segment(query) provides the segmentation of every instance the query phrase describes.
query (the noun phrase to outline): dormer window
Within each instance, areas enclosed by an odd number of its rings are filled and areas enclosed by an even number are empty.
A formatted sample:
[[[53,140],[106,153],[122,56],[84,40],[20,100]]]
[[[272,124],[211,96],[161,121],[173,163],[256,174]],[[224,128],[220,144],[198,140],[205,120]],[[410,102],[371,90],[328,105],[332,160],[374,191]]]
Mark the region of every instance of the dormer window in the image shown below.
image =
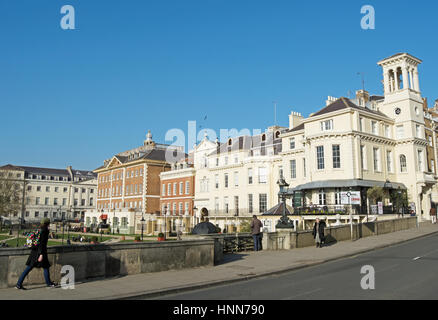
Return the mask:
[[[321,131],[329,131],[333,130],[333,121],[332,119],[330,120],[322,121],[321,124]]]

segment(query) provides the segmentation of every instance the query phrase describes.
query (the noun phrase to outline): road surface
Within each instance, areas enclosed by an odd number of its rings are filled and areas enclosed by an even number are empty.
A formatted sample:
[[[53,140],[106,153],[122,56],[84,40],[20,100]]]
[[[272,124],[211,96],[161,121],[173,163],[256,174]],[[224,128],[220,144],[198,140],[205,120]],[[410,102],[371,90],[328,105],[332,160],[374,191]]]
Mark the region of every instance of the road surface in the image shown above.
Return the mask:
[[[242,282],[158,297],[153,299],[168,300],[240,300],[311,300],[340,299],[344,300],[355,299],[373,300],[378,299],[438,299],[438,234],[430,236],[349,258],[327,263],[320,265],[286,273]],[[375,290],[363,290],[360,282],[365,275],[361,273],[362,267],[368,265],[373,266],[375,273]]]

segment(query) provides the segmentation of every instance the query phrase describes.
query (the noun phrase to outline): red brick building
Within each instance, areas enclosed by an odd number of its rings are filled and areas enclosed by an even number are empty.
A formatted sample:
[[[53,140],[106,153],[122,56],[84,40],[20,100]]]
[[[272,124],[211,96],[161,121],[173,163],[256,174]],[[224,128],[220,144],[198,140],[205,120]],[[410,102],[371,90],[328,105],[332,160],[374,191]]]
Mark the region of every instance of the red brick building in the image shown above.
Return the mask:
[[[170,150],[176,150],[180,152],[181,157],[185,158],[182,148],[167,145],[157,144],[152,140],[152,134],[148,132],[147,138],[140,147],[117,154],[110,159],[105,160],[103,166],[93,171],[98,175],[98,179],[96,210],[88,211],[85,218],[85,225],[92,227],[101,222],[109,223],[113,229],[117,229],[122,233],[141,233],[142,217],[146,221],[143,226],[146,234],[155,232],[152,223],[160,213],[160,173],[171,170],[171,164],[166,161],[166,153]]]

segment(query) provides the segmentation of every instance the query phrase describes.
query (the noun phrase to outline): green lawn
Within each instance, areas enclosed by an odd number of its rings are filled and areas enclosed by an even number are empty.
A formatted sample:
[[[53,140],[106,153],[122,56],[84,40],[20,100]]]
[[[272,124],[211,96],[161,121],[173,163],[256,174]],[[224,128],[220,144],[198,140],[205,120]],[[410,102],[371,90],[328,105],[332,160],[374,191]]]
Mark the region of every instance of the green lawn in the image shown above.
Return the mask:
[[[6,242],[7,243],[9,247],[16,247],[17,241],[17,239],[15,238],[12,239],[4,242]],[[26,242],[26,238],[24,237],[20,237],[19,240],[19,247],[23,247]],[[48,241],[48,246],[54,246],[61,245],[61,242],[52,241]]]
[[[144,239],[143,242],[150,242],[157,241],[157,239],[155,236],[154,238],[148,239]],[[123,240],[119,241],[119,243],[133,243],[136,241],[132,240]]]
[[[0,235],[0,241],[11,238],[12,237],[14,236],[6,235],[2,235],[4,234]]]
[[[90,239],[94,237],[94,236],[89,235],[85,234],[75,233],[70,233],[70,239],[72,239],[72,237],[77,237],[80,235],[84,236],[85,237]],[[57,234],[59,238],[57,239],[62,240],[63,237],[65,241],[68,237],[67,233],[64,233],[64,238],[62,234],[63,233],[59,233]],[[106,236],[102,236],[102,242],[112,239],[117,238],[119,237]],[[101,238],[100,235],[95,237],[99,238],[98,239],[99,242]]]

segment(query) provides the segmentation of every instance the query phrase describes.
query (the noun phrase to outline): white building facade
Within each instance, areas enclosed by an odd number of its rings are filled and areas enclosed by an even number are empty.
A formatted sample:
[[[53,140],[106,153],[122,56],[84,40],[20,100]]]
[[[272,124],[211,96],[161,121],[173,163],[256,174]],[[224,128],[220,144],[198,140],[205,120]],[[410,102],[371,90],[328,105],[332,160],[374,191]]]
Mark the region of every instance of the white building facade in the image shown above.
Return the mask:
[[[252,136],[243,136],[232,138],[223,143],[209,141],[207,137],[194,149],[194,166],[196,170],[195,205],[198,220],[203,216],[208,217],[210,221],[229,233],[239,230],[242,223],[250,220],[253,215],[260,215],[278,202],[278,194],[279,188],[276,184],[282,172],[282,161],[280,155],[282,145],[280,135],[285,128],[277,127],[271,127],[263,134]]]
[[[91,171],[76,170],[71,167],[64,169],[43,168],[7,165],[0,168],[1,171],[8,172],[13,172],[14,177],[18,183],[23,185],[25,191],[22,212],[12,214],[10,220],[17,220],[22,217],[25,221],[34,222],[40,221],[43,218],[49,218],[55,221],[66,220],[81,222],[84,218],[85,211],[94,208],[96,204],[96,196],[97,182],[96,175]]]
[[[283,167],[286,171],[285,178],[290,185],[291,194],[295,194],[293,204],[304,207],[314,205],[331,208],[333,212],[342,211],[341,198],[342,192],[355,191],[361,193],[361,204],[356,213],[366,214],[370,204],[367,198],[367,190],[374,186],[386,187],[389,193],[407,189],[409,202],[414,212],[428,220],[432,200],[437,198],[433,191],[437,181],[434,174],[428,168],[426,154],[427,141],[425,137],[425,124],[423,111],[423,99],[420,92],[418,70],[420,60],[408,54],[399,54],[378,62],[384,72],[384,96],[371,96],[364,90],[358,91],[355,99],[342,98],[338,99],[329,97],[326,107],[304,119],[295,113],[291,113],[289,130],[282,134],[283,144],[282,153]],[[391,208],[392,204],[388,198],[383,205]]]

